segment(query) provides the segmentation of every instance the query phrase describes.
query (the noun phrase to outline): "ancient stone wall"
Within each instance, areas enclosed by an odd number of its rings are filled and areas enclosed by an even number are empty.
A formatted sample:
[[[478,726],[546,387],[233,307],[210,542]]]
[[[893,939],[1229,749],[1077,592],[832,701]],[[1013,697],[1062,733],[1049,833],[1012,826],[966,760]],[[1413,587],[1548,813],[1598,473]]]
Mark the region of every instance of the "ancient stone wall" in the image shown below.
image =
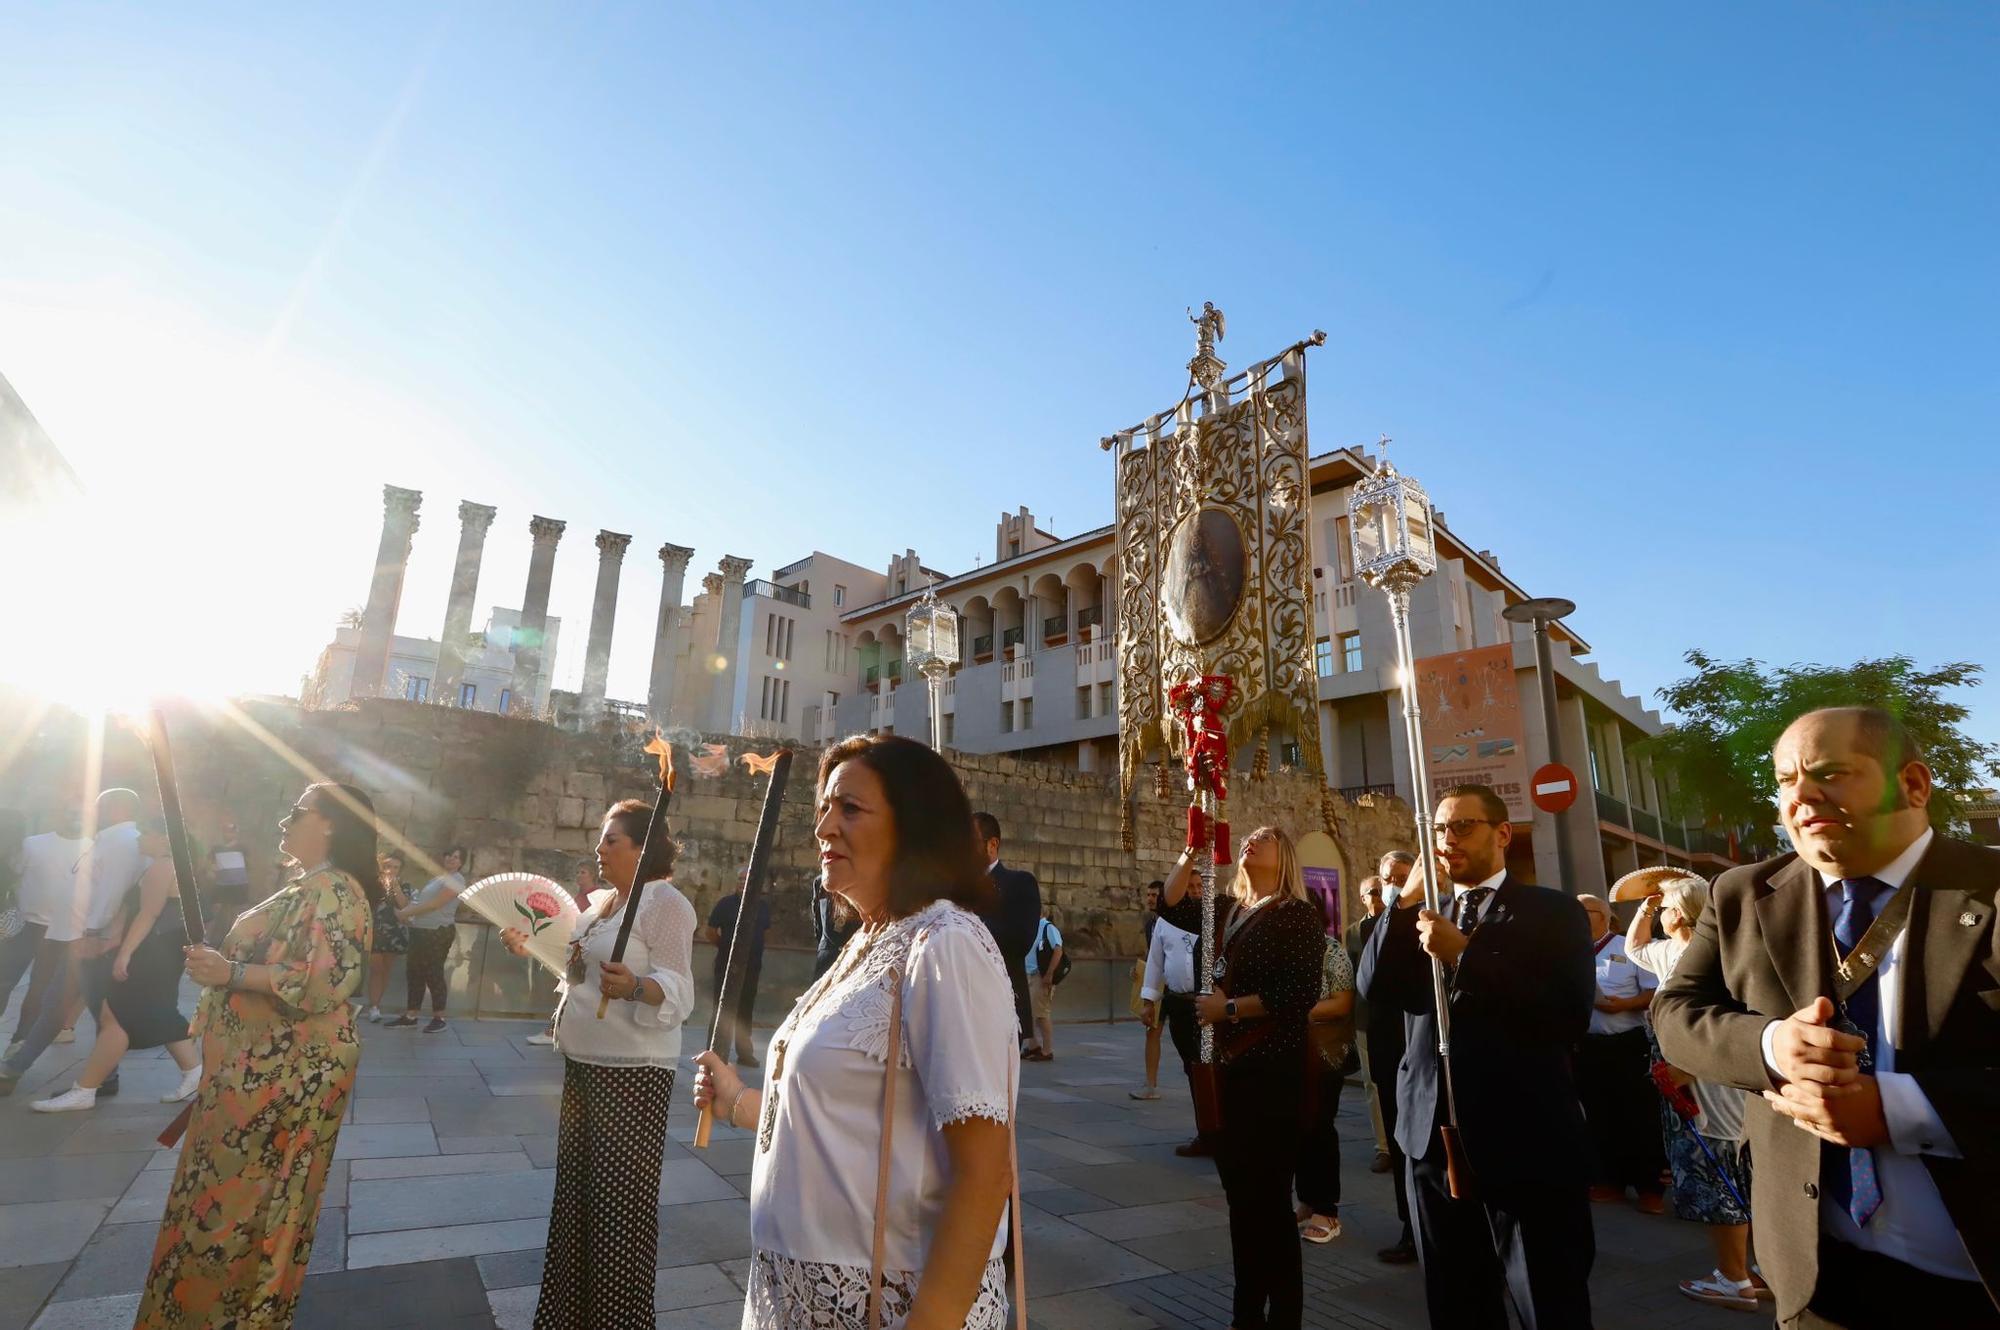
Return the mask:
[[[178,710],[169,714],[184,804],[194,834],[209,837],[225,812],[235,815],[258,868],[271,878],[278,820],[305,784],[314,779],[349,780],[369,791],[385,824],[429,856],[461,843],[470,850],[470,877],[521,868],[569,881],[577,862],[590,853],[604,809],[621,797],[653,797],[650,761],[630,736],[573,734],[533,721],[393,699],[372,699],[338,710],[312,711],[287,702],[245,701],[222,713]],[[1004,859],[1036,874],[1070,945],[1081,954],[1133,955],[1141,950],[1139,887],[1171,866],[1184,833],[1184,809],[1145,792],[1137,797],[1138,854],[1120,851],[1116,775],[1083,773],[995,755],[954,758],[975,807],[993,811],[1005,829]],[[105,735],[99,772],[91,774],[90,726],[74,714],[0,710],[0,805],[26,814],[30,830],[46,828],[61,803],[107,785],[130,785],[152,800],[152,769],[134,736],[114,728]],[[731,738],[726,772],[706,777],[684,769],[670,822],[684,850],[676,881],[702,914],[740,878],[757,824],[765,782],[734,759],[760,744]],[[774,942],[806,944],[808,884],[818,865],[811,808],[818,750],[806,749],[796,759],[773,861]],[[1260,783],[1238,776],[1229,809],[1237,835],[1266,820],[1302,834],[1318,827],[1316,782],[1303,775],[1278,774]],[[1342,833],[1350,911],[1353,882],[1385,850],[1410,844],[1410,818],[1400,803],[1343,807]],[[407,875],[419,883],[426,874],[414,859]]]

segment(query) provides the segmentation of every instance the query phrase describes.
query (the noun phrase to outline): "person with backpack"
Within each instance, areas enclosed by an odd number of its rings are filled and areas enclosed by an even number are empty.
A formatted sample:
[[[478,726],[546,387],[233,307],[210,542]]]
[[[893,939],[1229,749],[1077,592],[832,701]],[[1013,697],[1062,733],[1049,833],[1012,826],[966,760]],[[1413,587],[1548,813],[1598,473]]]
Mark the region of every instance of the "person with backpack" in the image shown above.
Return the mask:
[[[1064,951],[1062,935],[1052,921],[1052,907],[1048,907],[1038,923],[1034,945],[1024,959],[1037,1042],[1031,1051],[1023,1055],[1024,1060],[1043,1062],[1053,1060],[1052,990],[1067,977],[1072,964]]]

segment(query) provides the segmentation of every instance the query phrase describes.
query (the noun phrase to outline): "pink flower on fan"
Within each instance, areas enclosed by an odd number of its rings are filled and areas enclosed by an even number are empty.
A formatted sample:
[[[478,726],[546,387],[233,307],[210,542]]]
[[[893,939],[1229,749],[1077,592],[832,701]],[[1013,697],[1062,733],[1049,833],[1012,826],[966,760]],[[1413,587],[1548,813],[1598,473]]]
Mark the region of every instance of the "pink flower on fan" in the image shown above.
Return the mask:
[[[545,891],[534,891],[526,897],[526,904],[531,911],[545,919],[557,917],[561,912],[561,908],[554,896]]]

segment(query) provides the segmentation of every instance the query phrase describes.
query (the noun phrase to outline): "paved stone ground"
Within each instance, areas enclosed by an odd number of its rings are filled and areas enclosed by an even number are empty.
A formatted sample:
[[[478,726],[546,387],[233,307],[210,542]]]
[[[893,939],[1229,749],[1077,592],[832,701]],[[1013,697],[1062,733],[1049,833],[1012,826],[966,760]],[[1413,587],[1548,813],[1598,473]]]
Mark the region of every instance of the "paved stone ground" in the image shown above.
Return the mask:
[[[361,1077],[324,1200],[317,1249],[296,1324],[306,1330],[530,1326],[552,1189],[560,1057],[524,1043],[532,1024],[464,1022],[437,1036],[367,1027]],[[1021,1143],[1032,1322],[1044,1330],[1139,1330],[1149,1327],[1226,1327],[1230,1278],[1225,1210],[1211,1165],[1171,1154],[1188,1135],[1192,1113],[1169,1046],[1162,1101],[1140,1104],[1126,1094],[1137,1081],[1143,1032],[1129,1024],[1062,1027],[1058,1061],[1024,1066]],[[130,1325],[176,1157],[152,1141],[175,1109],[156,1102],[175,1074],[158,1053],[127,1058],[121,1095],[88,1114],[34,1115],[28,1102],[69,1084],[90,1036],[47,1053],[11,1100],[0,1100],[0,1330],[123,1330]],[[661,1186],[657,1325],[666,1330],[737,1326],[747,1250],[748,1135],[722,1128],[706,1153],[688,1147],[694,1118],[680,1085]],[[1367,1171],[1373,1148],[1365,1107],[1351,1086],[1343,1107],[1344,1237],[1306,1252],[1308,1325],[1396,1330],[1424,1325],[1418,1273],[1373,1259],[1397,1231],[1388,1179]],[[1602,1326],[1659,1327],[1757,1323],[1680,1297],[1674,1279],[1707,1269],[1705,1238],[1695,1226],[1600,1205],[1594,1301]]]

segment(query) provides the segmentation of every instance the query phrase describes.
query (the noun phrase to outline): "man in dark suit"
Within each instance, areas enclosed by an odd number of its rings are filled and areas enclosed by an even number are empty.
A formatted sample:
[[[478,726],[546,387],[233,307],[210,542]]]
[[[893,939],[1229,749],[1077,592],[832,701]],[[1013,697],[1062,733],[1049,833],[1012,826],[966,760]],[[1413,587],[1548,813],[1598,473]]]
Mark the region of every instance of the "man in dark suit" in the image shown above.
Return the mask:
[[[1783,734],[1773,752],[1780,818],[1797,851],[1722,874],[1684,955],[1654,1002],[1654,1021],[1666,1059],[1701,1078],[1757,1091],[1747,1106],[1757,1250],[1786,1327],[2000,1326],[2000,1133],[2000,956],[1994,935],[2000,852],[1936,835],[1928,822],[1931,772],[1900,722],[1875,708],[1832,708],[1801,715]]]
[[[1378,1153],[1379,1170],[1391,1173],[1397,1214],[1403,1228],[1397,1242],[1377,1251],[1377,1258],[1388,1264],[1408,1264],[1418,1259],[1408,1202],[1406,1157],[1395,1139],[1396,1122],[1397,1069],[1406,1053],[1405,1014],[1401,1007],[1388,1004],[1368,1005],[1363,998],[1364,1068],[1371,1085],[1371,1098],[1380,1112],[1386,1149]],[[1352,952],[1357,975],[1366,943],[1404,897],[1415,860],[1413,853],[1398,850],[1385,853],[1378,862],[1378,903],[1365,906],[1369,913],[1353,926],[1360,931]]]
[[[1001,827],[994,815],[983,811],[974,813],[974,835],[980,845],[999,896],[990,914],[982,916],[1002,955],[1013,990],[1022,1039],[1032,1040],[1034,1027],[1025,970],[1026,955],[1034,945],[1038,925],[1042,915],[1042,902],[1038,884],[1032,873],[1007,867],[1001,863]]]
[[[1404,905],[1376,926],[1364,955],[1358,983],[1370,1004],[1396,1007],[1406,1014],[1407,1048],[1398,1072],[1396,1140],[1408,1157],[1408,1183],[1431,1325],[1439,1330],[1506,1330],[1508,1303],[1525,1330],[1587,1330],[1591,1323],[1588,1282],[1595,1244],[1587,1196],[1591,1167],[1589,1140],[1570,1069],[1570,1050],[1587,1028],[1595,993],[1588,921],[1580,905],[1560,892],[1513,881],[1504,867],[1512,827],[1504,801],[1486,786],[1463,785],[1444,792],[1436,814],[1437,858],[1454,891],[1444,913]],[[1462,1200],[1451,1197],[1441,1128],[1447,1121],[1430,960],[1433,955],[1448,966],[1452,1087],[1471,1188]]]

